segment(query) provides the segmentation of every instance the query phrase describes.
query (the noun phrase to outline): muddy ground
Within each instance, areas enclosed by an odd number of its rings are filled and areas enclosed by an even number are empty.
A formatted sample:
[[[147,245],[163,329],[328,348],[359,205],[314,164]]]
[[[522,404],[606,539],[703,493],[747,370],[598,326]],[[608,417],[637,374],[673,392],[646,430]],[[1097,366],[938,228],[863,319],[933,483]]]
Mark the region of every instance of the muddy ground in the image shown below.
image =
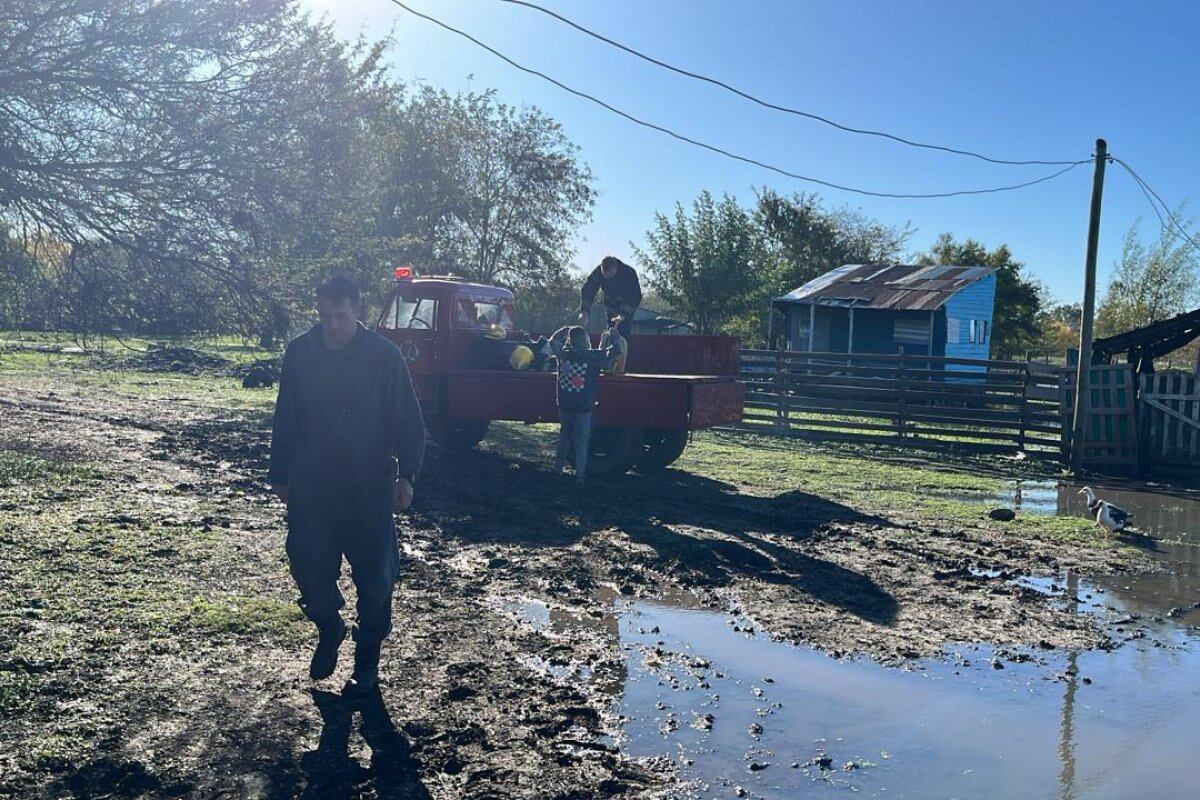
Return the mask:
[[[816,646],[840,657],[864,655],[895,664],[939,653],[951,641],[981,641],[1012,649],[1110,646],[1089,617],[1065,611],[1008,578],[1072,568],[1093,574],[1129,567],[1123,553],[957,525],[935,529],[899,509],[878,517],[801,492],[771,494],[681,471],[597,480],[584,496],[537,461],[526,429],[502,428],[483,450],[453,459],[433,453],[415,505],[398,526],[404,559],[395,603],[396,629],[385,649],[381,696],[354,707],[336,694],[349,669],[349,644],[335,678],[313,687],[305,675],[313,631],[298,615],[283,553],[282,507],[262,489],[270,416],[262,410],[229,411],[198,390],[158,398],[95,388],[64,376],[0,382],[0,526],[0,797],[330,797],[527,798],[655,797],[671,793],[671,764],[630,760],[603,737],[620,726],[612,707],[626,667],[614,633],[605,625],[557,638],[518,624],[503,602],[522,595],[599,617],[605,609],[602,586],[635,597],[685,591],[705,604],[741,615],[775,636]]]

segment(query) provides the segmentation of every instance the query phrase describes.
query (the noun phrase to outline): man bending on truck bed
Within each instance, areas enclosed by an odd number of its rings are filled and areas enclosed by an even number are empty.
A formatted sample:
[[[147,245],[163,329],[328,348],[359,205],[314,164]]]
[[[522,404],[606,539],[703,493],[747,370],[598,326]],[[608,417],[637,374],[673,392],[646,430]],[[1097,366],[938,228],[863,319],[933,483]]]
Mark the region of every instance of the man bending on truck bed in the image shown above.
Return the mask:
[[[579,317],[582,324],[586,324],[598,291],[603,290],[607,317],[610,323],[619,316],[618,333],[627,340],[630,335],[633,317],[642,300],[642,292],[636,270],[613,256],[606,256],[587,279],[581,290]]]
[[[287,556],[300,594],[300,608],[318,628],[319,639],[310,664],[310,677],[318,680],[332,675],[347,627],[339,612],[345,602],[337,586],[343,555],[349,563],[358,598],[354,673],[343,692],[361,696],[376,690],[381,644],[391,629],[392,591],[400,567],[393,512],[410,507],[414,484],[424,456],[425,428],[406,364],[396,346],[357,322],[363,307],[360,291],[350,277],[338,273],[322,283],[316,295],[320,323],[291,342],[284,355],[272,436],[269,481],[274,491],[287,505]]]
[[[601,369],[610,365],[617,354],[615,348],[592,350],[586,331],[578,326],[561,328],[552,335],[549,342],[557,358],[557,397],[561,426],[556,452],[555,471],[560,474],[566,465],[568,453],[574,447],[576,481],[581,488],[585,485],[594,404]]]

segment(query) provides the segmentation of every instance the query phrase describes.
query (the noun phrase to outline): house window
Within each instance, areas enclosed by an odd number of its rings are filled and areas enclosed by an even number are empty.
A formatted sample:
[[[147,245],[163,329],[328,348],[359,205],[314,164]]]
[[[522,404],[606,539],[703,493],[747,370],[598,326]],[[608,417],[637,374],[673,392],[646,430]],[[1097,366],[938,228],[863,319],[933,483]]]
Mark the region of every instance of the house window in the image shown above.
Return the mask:
[[[968,342],[972,344],[985,344],[987,340],[988,329],[989,325],[987,320],[971,320],[969,324],[969,329]]]

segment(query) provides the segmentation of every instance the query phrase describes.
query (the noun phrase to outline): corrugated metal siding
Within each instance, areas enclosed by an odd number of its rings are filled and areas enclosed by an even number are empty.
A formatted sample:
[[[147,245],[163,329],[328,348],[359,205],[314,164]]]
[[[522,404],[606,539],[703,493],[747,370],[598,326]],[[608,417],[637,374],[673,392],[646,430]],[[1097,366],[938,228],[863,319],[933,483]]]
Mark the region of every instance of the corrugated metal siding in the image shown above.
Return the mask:
[[[918,346],[922,348],[927,347],[930,341],[931,323],[928,318],[916,319],[897,317],[894,321],[894,329],[893,338],[897,346]]]

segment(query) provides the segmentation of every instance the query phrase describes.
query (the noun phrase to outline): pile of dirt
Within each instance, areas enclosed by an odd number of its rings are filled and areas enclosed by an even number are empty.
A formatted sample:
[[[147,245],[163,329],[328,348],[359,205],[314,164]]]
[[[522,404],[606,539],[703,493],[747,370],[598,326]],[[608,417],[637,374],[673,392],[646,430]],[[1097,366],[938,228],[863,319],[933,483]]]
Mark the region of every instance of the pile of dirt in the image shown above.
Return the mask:
[[[281,358],[265,358],[234,366],[229,371],[232,376],[241,380],[243,388],[268,388],[273,386],[278,382],[281,369]]]
[[[115,365],[120,368],[151,372],[167,372],[193,375],[208,374],[229,369],[231,363],[227,359],[187,347],[179,346],[152,344],[146,351],[119,360]]]

